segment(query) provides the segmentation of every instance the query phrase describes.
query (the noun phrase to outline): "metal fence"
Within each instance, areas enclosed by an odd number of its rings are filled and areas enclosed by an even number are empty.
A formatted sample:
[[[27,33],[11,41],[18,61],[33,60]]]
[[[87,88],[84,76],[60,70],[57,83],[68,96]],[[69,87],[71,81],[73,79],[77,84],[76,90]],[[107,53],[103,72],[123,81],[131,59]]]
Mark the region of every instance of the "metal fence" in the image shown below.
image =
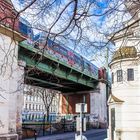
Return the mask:
[[[47,122],[47,120],[46,119],[39,121],[25,122],[27,121],[23,122],[22,128],[23,126],[23,139],[26,138],[30,138],[34,137],[34,138],[42,136],[50,135],[55,134],[68,132],[72,132],[76,131],[76,117],[70,118],[72,117],[61,116],[57,116],[55,120]],[[94,126],[93,123],[89,122],[89,120],[87,117],[87,129],[91,129],[95,127]]]

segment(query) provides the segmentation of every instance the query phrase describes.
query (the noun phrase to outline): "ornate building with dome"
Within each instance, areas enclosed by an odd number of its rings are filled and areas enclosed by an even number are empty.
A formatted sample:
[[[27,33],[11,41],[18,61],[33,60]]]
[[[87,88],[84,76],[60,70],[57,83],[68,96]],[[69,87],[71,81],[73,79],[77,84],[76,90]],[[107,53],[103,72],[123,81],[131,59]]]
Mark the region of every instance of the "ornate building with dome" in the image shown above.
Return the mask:
[[[117,49],[112,58],[110,65],[112,76],[112,92],[108,100],[109,110],[109,121],[108,136],[108,140],[139,140],[140,138],[140,57],[139,53],[140,43],[139,45],[140,38],[140,34],[138,34],[139,28],[140,30],[140,24],[138,20],[136,19],[140,18],[140,14],[138,13],[137,13],[131,22],[135,23],[134,24],[128,28],[125,28],[119,32],[116,33],[112,40],[114,43]],[[131,8],[127,10],[129,11],[131,15],[135,14],[138,7],[135,5],[131,5]],[[133,23],[127,23],[131,25]],[[127,3],[128,7],[129,3]]]
[[[140,103],[140,93],[139,95],[140,87],[140,58],[137,52],[135,47],[122,47],[122,48],[116,51],[110,64],[110,66],[112,74],[112,93],[109,98],[108,102],[109,106],[109,135],[110,139],[108,140],[130,140],[134,139],[137,140],[139,139],[140,131]]]

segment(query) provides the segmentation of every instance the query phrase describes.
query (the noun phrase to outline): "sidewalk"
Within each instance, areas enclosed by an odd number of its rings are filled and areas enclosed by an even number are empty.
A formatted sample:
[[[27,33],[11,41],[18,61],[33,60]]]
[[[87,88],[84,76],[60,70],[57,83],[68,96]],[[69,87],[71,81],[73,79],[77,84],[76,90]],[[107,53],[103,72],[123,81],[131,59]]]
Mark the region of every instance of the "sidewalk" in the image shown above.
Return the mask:
[[[38,137],[36,140],[73,140],[75,139],[75,133],[73,132],[69,132],[71,133],[66,133],[60,134],[50,135],[42,137]],[[105,129],[94,129],[86,131],[86,135],[95,134],[93,133],[97,134],[95,133],[100,133],[106,131]],[[27,140],[35,140],[34,138],[30,139],[24,139]]]

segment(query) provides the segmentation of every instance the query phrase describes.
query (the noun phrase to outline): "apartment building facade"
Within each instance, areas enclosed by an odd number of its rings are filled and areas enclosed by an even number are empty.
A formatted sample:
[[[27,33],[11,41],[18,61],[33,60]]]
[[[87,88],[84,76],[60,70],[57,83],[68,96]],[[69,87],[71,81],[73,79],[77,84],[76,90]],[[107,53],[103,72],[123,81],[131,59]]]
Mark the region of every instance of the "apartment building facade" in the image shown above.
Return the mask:
[[[47,97],[44,102],[43,99],[43,97],[38,92],[37,87],[33,87],[33,86],[26,85],[26,89],[28,86],[28,90],[25,90],[24,93],[24,102],[22,114],[23,121],[39,121],[43,120],[45,113],[46,115],[46,110],[45,106],[46,104],[49,108],[49,120],[54,120],[56,116],[57,114],[58,116],[59,110],[59,104],[60,104],[59,100],[60,96],[60,92],[58,91],[54,91],[56,92],[54,96],[47,96]],[[49,89],[45,89],[47,94],[53,94],[48,91],[50,91]],[[29,89],[34,89],[33,92]],[[50,101],[50,100],[52,100],[51,104]],[[47,103],[43,103],[45,102],[47,101]]]

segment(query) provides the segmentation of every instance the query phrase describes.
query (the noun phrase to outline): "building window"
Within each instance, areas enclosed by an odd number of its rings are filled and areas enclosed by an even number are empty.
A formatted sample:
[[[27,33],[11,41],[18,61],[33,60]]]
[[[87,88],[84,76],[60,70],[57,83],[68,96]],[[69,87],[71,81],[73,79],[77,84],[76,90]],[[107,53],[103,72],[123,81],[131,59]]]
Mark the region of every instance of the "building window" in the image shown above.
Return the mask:
[[[112,85],[114,82],[114,73],[112,71]]]
[[[34,104],[33,106],[33,111],[34,109]]]
[[[122,70],[117,70],[117,82],[121,82],[123,79],[123,74]]]
[[[29,104],[29,110],[31,110],[31,104]]]
[[[31,102],[31,98],[32,98],[30,94],[29,99]]]
[[[25,109],[27,109],[27,104],[25,104]]]
[[[134,69],[127,69],[127,80],[130,81],[134,81]]]

